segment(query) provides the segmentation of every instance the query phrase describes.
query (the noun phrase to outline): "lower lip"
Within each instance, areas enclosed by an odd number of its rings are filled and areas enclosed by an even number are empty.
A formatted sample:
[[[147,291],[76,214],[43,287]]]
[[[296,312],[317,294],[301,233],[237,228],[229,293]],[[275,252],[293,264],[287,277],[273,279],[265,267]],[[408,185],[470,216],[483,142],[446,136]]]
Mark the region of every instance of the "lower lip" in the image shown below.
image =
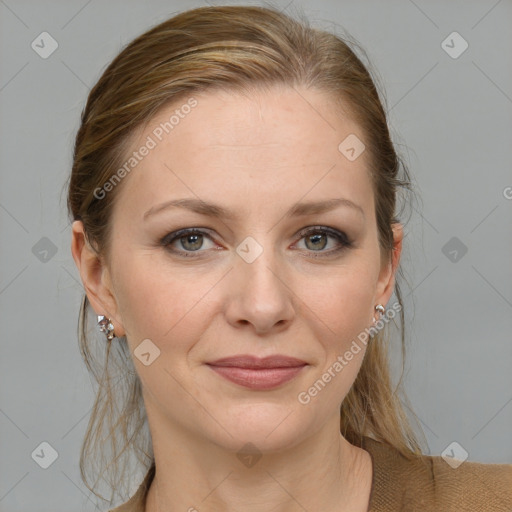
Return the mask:
[[[275,368],[259,369],[252,369],[236,367],[226,367],[209,365],[215,372],[232,382],[251,389],[263,390],[272,389],[289,381],[295,377],[306,365],[298,367]]]

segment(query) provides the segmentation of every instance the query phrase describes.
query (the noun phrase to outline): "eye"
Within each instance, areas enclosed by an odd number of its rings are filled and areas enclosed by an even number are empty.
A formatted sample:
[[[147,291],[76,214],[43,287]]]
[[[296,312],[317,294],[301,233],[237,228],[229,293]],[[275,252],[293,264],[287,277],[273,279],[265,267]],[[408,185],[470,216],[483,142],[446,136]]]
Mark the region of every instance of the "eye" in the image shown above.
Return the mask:
[[[199,250],[203,247],[205,238],[210,241],[212,241],[210,236],[204,231],[194,228],[187,228],[169,234],[161,240],[161,244],[166,247],[169,251],[183,255],[188,256],[186,253],[195,252],[203,252]],[[176,243],[178,248],[172,246]]]
[[[316,226],[316,227],[304,229],[299,234],[304,240],[305,247],[310,252],[321,253],[313,256],[315,257],[332,255],[352,246],[352,242],[348,238],[346,234],[337,230],[328,227]],[[328,245],[328,238],[334,239],[337,244],[335,244],[334,248],[324,251],[324,250]]]

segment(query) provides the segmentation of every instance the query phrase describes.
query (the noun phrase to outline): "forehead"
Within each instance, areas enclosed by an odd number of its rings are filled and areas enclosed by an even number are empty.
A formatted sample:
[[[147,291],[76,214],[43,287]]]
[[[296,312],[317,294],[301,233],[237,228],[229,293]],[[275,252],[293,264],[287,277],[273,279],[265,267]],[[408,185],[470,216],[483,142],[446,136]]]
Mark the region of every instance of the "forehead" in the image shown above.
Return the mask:
[[[352,161],[343,152],[343,141],[355,136],[360,140],[364,138],[358,125],[323,92],[293,88],[277,87],[269,91],[261,91],[248,95],[219,90],[193,94],[164,108],[145,125],[131,145],[131,151],[139,152],[137,163],[124,182],[122,194],[134,210],[170,199],[195,196],[246,210],[272,204],[295,203],[302,198],[311,200],[320,198],[347,197],[360,204],[366,209],[371,208],[372,193],[365,152]],[[139,148],[150,147],[141,158]]]

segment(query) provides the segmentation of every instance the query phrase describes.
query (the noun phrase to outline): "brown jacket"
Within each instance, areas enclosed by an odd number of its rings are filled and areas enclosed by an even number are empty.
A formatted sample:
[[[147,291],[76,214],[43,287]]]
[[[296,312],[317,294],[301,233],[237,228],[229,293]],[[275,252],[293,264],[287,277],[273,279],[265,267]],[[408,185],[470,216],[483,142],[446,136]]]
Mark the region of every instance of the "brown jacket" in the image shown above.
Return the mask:
[[[373,464],[373,479],[368,512],[512,512],[512,464],[485,464],[466,461],[455,469],[439,456],[424,456],[412,462],[402,456],[391,446],[366,437],[363,442],[363,448],[370,453]],[[128,502],[108,512],[144,512],[144,504],[147,491],[154,475],[155,468],[153,464],[133,497]]]

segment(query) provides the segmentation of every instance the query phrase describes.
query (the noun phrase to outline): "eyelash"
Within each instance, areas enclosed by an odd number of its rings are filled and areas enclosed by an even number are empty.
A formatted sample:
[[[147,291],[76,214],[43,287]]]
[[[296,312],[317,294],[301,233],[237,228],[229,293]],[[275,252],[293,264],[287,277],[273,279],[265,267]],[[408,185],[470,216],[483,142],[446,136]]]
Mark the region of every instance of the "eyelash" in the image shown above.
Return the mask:
[[[309,235],[318,234],[326,234],[336,239],[341,246],[337,248],[326,251],[310,251],[315,258],[321,258],[331,256],[352,247],[353,243],[345,233],[325,226],[317,226],[310,228],[305,228],[298,233],[301,240]],[[186,235],[195,234],[204,235],[208,238],[213,241],[212,237],[206,232],[196,228],[186,228],[168,234],[161,239],[160,243],[167,250],[172,253],[185,257],[198,257],[194,253],[206,252],[200,250],[194,251],[176,250],[169,247],[175,241],[185,237]]]

